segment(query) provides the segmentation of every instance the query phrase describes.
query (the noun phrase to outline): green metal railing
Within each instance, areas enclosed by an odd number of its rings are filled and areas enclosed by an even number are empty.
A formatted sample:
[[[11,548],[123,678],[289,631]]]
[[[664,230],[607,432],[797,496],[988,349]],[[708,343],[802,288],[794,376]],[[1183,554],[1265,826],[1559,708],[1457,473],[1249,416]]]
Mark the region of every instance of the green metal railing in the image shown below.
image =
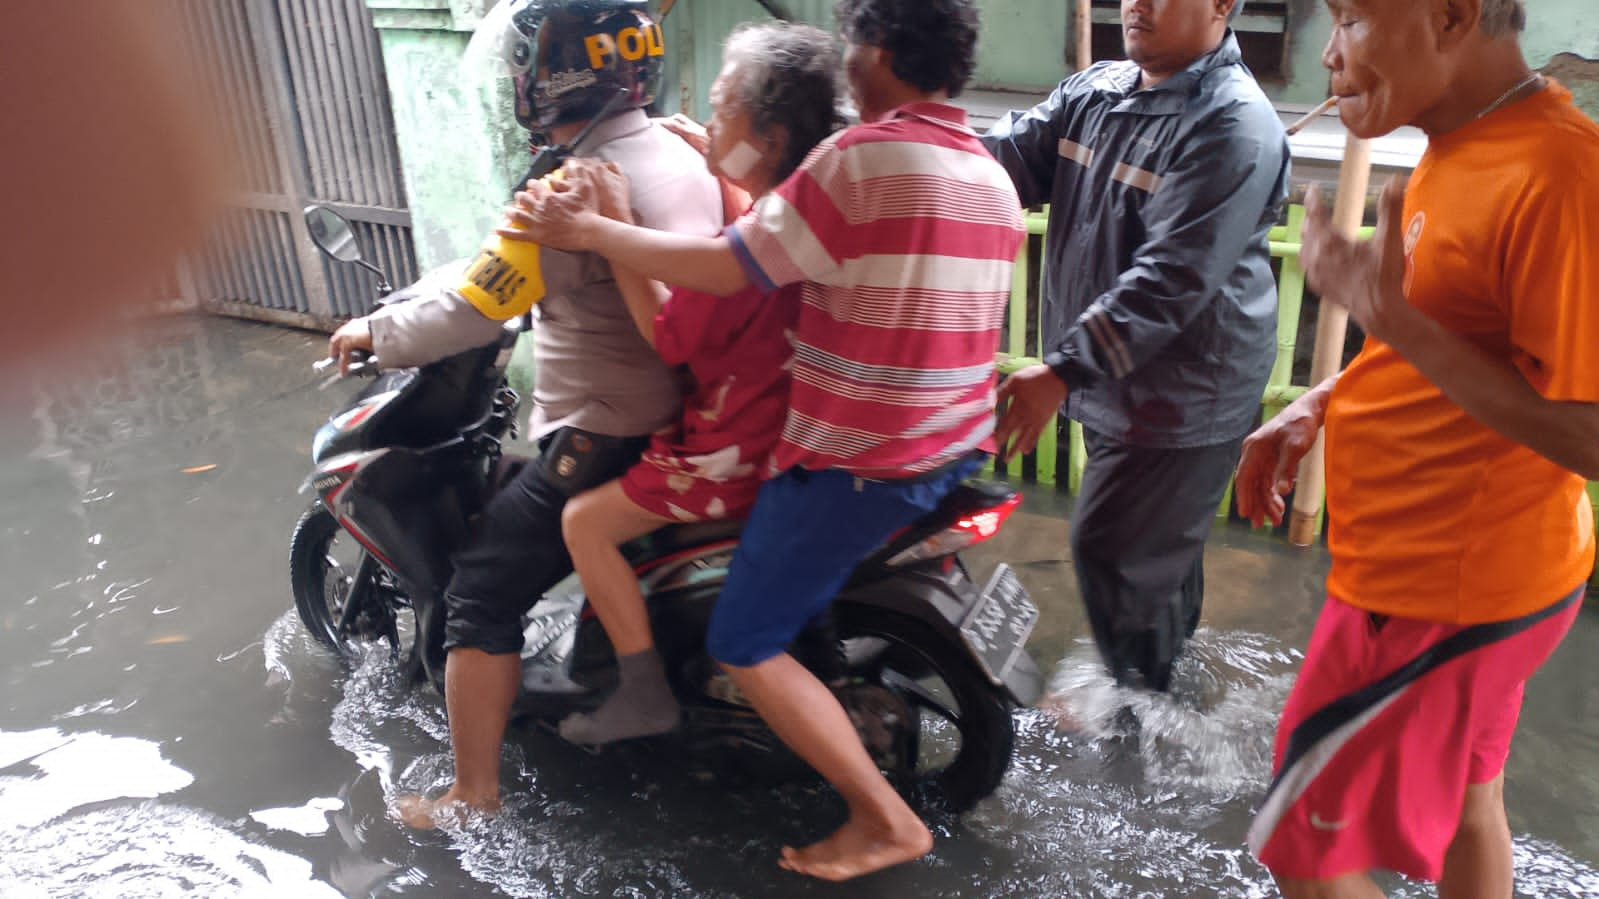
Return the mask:
[[[1282,261],[1279,277],[1278,349],[1263,398],[1264,418],[1272,418],[1308,388],[1291,384],[1298,328],[1305,284],[1299,263],[1300,235],[1305,215],[1303,206],[1293,205],[1289,210],[1286,224],[1274,228],[1269,235],[1271,254]],[[1034,291],[1030,278],[1035,269],[1042,281],[1042,266],[1031,251],[1037,236],[1040,249],[1047,240],[1048,208],[1024,216],[1029,237],[1015,264],[1007,317],[1007,340],[999,363],[1002,375],[1036,363],[1043,354],[1042,329],[1036,327],[1031,342],[1028,338],[1032,298],[1043,296],[1041,284]],[[1059,426],[1045,428],[1032,455],[1037,484],[1055,486],[1060,465]],[[1086,454],[1081,425],[1074,421],[1067,424],[1066,458],[1067,486],[1071,493],[1079,491]],[[1224,517],[1231,498],[1231,484],[1219,515]],[[1020,472],[1020,465],[1006,474]]]

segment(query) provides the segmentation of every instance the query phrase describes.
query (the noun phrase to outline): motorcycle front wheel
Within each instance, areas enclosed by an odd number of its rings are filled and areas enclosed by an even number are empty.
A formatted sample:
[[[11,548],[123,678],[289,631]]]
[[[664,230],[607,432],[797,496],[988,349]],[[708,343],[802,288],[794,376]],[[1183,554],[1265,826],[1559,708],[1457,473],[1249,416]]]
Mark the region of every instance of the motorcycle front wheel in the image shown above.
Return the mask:
[[[290,576],[297,614],[313,639],[345,660],[358,659],[364,646],[378,640],[387,643],[391,654],[397,655],[402,647],[402,600],[378,562],[345,532],[322,502],[316,501],[303,513],[294,530],[290,553]]]
[[[837,692],[860,730],[864,718],[878,717],[882,739],[875,741],[863,733],[869,749],[899,788],[920,801],[959,814],[996,791],[1011,761],[1014,741],[1011,703],[994,688],[972,656],[961,646],[917,619],[878,607],[841,603],[834,609],[837,637],[842,641],[850,683]],[[908,710],[907,721],[893,721]]]

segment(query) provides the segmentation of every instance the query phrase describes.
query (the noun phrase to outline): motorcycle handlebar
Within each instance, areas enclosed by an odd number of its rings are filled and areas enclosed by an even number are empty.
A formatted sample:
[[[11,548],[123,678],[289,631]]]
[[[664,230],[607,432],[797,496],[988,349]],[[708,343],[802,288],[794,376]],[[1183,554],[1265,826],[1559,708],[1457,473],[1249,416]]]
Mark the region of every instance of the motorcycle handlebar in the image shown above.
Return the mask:
[[[334,378],[347,377],[374,376],[378,373],[380,367],[376,355],[364,350],[353,350],[350,354],[350,363],[345,372],[335,374]],[[319,375],[337,366],[339,360],[335,357],[327,357],[313,364],[313,371]]]

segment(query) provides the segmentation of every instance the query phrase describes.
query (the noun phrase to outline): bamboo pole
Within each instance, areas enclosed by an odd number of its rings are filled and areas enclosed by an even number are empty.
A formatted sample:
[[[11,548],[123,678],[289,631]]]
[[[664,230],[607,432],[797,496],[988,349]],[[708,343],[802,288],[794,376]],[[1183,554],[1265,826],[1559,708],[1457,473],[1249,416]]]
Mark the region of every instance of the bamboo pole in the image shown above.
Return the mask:
[[[1077,0],[1075,10],[1076,60],[1076,70],[1081,71],[1089,67],[1093,63],[1091,36],[1092,21],[1091,16],[1091,0]]]
[[[1371,167],[1369,142],[1348,134],[1340,171],[1338,189],[1331,222],[1339,232],[1352,239],[1358,235],[1363,220]],[[1318,434],[1316,443],[1301,464],[1290,522],[1289,539],[1295,546],[1308,546],[1314,541],[1325,487],[1325,471],[1322,434]],[[1348,319],[1347,310],[1332,303],[1320,303],[1310,379],[1312,385],[1319,384],[1340,370]]]

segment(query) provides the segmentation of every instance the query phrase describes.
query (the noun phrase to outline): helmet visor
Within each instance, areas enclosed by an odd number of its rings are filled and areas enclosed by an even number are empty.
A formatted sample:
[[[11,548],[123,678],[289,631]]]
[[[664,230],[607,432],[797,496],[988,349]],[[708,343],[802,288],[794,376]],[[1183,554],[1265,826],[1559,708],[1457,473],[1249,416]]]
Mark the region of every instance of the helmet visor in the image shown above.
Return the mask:
[[[537,70],[537,34],[524,34],[514,22],[513,12],[519,0],[501,0],[485,16],[475,29],[463,57],[462,64],[469,76],[480,83],[516,78]]]
[[[495,95],[512,99],[516,119],[521,126],[531,131],[539,131],[531,101],[534,92],[532,82],[536,79],[540,63],[539,52],[542,20],[517,22],[516,12],[527,5],[525,0],[500,0],[475,28],[462,59],[463,74],[468,83],[489,86]]]

